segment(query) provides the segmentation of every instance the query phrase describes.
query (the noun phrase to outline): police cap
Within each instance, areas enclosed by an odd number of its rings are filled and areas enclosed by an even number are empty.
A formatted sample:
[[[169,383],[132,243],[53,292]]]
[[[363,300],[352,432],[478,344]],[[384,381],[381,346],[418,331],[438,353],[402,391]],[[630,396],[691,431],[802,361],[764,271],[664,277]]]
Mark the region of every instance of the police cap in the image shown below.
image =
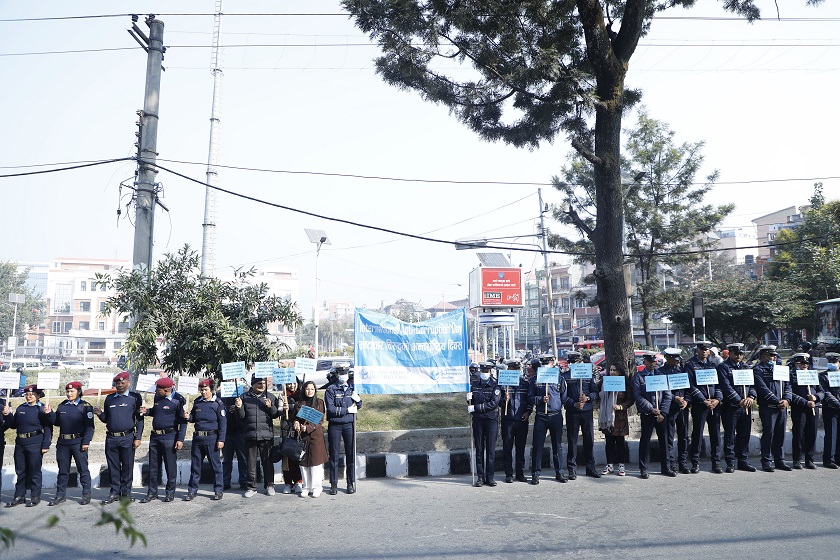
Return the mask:
[[[40,398],[44,398],[45,394],[43,390],[38,389],[36,385],[32,384],[27,386],[23,388],[24,393],[32,392],[32,393],[36,394]]]
[[[539,358],[535,358],[530,361],[530,367],[535,371],[540,367],[542,366],[542,362]]]
[[[576,362],[582,359],[582,355],[580,352],[572,350],[572,351],[567,352],[567,360],[570,362]]]
[[[496,366],[495,362],[491,361],[484,361],[479,364],[480,369],[485,372],[488,371],[492,371],[495,367]]]
[[[713,344],[713,343],[707,340],[696,341],[696,349],[701,350],[708,350],[712,348]]]
[[[812,359],[809,354],[802,352],[804,353],[795,353],[792,357],[792,363],[811,363]]]
[[[511,358],[506,361],[506,366],[507,364],[508,369],[515,370],[520,369],[521,365],[521,361],[517,358]]]
[[[555,358],[553,354],[549,353],[544,353],[546,354],[541,354],[539,357],[540,361],[543,365],[547,365],[551,362],[555,360]]]
[[[680,348],[670,347],[662,351],[663,355],[667,358],[671,357],[677,359],[682,355],[682,351]]]
[[[760,354],[778,355],[776,350],[776,346],[774,345],[763,345],[758,348]]]
[[[469,370],[472,372],[477,372],[479,369],[479,364],[475,362],[473,362],[469,364]]]
[[[642,355],[643,360],[649,361],[654,363],[656,362],[656,358],[655,353],[651,352],[647,352],[643,354]]]
[[[840,353],[832,352],[828,352],[824,355],[829,363],[835,363],[840,362]]]
[[[731,343],[726,346],[726,347],[730,354],[735,353],[743,354],[744,352],[743,347],[744,349],[744,344],[742,343]]]

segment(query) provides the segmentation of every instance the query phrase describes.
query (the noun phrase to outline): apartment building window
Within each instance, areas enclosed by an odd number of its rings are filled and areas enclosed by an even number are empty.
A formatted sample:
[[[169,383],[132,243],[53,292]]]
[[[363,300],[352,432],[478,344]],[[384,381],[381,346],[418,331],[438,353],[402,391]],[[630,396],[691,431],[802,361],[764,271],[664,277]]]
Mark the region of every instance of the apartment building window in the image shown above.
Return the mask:
[[[105,341],[90,341],[88,347],[91,350],[105,350]]]
[[[52,325],[52,332],[55,333],[61,333],[61,322],[59,321],[54,321]]]
[[[79,329],[82,330],[90,330],[90,322],[88,321],[80,321],[79,324]]]
[[[118,323],[118,327],[117,332],[121,333],[125,333],[128,332],[129,328],[129,324],[127,321],[123,322]]]
[[[71,321],[68,321],[64,322],[64,332],[70,333],[68,332],[72,329],[72,325],[73,325]]]
[[[105,292],[106,290],[106,284],[104,283],[100,283],[99,286],[99,291],[101,292]]]
[[[100,313],[105,311],[106,310],[107,302],[103,302],[105,301],[99,303],[99,309]]]
[[[119,341],[115,341],[113,344],[113,347],[115,351],[121,349],[123,345],[123,343]]]
[[[80,308],[79,308],[81,312],[90,312],[91,307],[91,303],[88,301],[83,301],[81,302],[80,303]]]
[[[569,278],[567,277],[561,277],[560,280],[560,289],[563,290],[568,290],[570,286]]]
[[[98,330],[103,331],[105,330],[105,321],[99,321],[98,324]]]
[[[84,280],[80,282],[80,291],[85,292],[87,291],[87,281],[84,281]]]
[[[72,296],[72,284],[56,284],[55,289],[55,294],[53,308],[54,312],[61,313],[66,313],[70,311],[71,300]]]

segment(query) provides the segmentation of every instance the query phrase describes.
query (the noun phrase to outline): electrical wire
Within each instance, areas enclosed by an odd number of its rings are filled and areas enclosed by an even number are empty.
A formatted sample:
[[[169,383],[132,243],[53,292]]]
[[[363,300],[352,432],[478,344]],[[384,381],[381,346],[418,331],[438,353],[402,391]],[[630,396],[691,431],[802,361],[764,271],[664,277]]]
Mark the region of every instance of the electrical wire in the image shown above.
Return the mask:
[[[117,162],[134,160],[137,158],[131,157],[124,157],[115,159],[97,161],[93,162],[75,165],[52,169],[26,172],[14,173],[0,174],[0,178],[8,178],[17,177],[38,175],[59,172],[78,169],[113,163]]]

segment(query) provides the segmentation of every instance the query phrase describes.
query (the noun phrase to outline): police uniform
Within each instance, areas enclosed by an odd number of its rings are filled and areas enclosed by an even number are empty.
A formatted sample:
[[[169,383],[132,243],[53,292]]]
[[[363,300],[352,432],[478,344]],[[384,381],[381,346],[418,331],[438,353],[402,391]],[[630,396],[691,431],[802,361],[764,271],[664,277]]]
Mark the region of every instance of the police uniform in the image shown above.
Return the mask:
[[[529,383],[526,375],[520,374],[518,386],[505,387],[505,394],[503,402],[499,405],[502,410],[501,425],[503,448],[503,459],[506,478],[505,483],[512,483],[514,479],[514,464],[516,481],[527,482],[524,474],[525,462],[525,451],[529,426],[529,417],[532,411],[532,407],[528,400]],[[510,360],[507,365],[509,370],[520,370],[520,362],[516,360]]]
[[[82,506],[90,503],[91,487],[91,477],[88,464],[88,447],[94,435],[93,406],[79,397],[74,400],[65,399],[55,410],[50,412],[50,420],[53,425],[60,428],[56,447],[56,458],[58,469],[55,498],[49,505],[53,506],[65,501],[66,489],[68,483],[72,458],[76,465],[79,481],[82,488]],[[76,389],[81,396],[82,384],[78,382],[71,382],[66,385],[65,389]]]
[[[599,478],[602,476],[595,470],[594,451],[594,436],[593,413],[594,404],[598,398],[598,385],[593,377],[583,380],[571,380],[571,368],[565,368],[561,374],[566,382],[567,394],[564,402],[566,413],[566,428],[568,448],[567,453],[567,466],[570,481],[576,479],[578,437],[579,431],[583,435],[583,453],[587,477]],[[570,363],[580,359],[580,354],[576,352],[569,352],[568,356]],[[584,400],[581,408],[581,396]]]
[[[224,486],[223,471],[220,454],[219,444],[226,440],[227,416],[224,404],[218,398],[212,397],[209,401],[200,396],[194,403],[189,415],[188,422],[194,424],[194,429],[191,447],[191,472],[188,487],[188,493],[183,500],[188,501],[193,499],[197,493],[200,481],[203,459],[207,458],[213,471],[214,477],[214,500],[222,499]],[[204,379],[199,383],[199,387],[207,386],[213,389],[213,382],[209,379]]]
[[[825,355],[828,361],[828,369],[819,373],[823,397],[822,403],[824,432],[823,453],[823,464],[826,468],[837,469],[840,458],[840,387],[832,387],[830,382],[829,374],[838,374],[838,361],[840,354],[832,352]]]
[[[501,392],[496,381],[490,374],[494,366],[493,362],[484,362],[480,364],[481,370],[479,379],[471,385],[470,392],[467,396],[468,411],[471,415],[471,425],[475,445],[476,479],[475,486],[480,487],[484,484],[491,486],[497,486],[494,479],[495,467],[495,453],[498,434],[498,409],[501,397]],[[485,375],[488,379],[482,379],[481,374]]]
[[[757,469],[748,463],[748,449],[752,425],[752,408],[751,403],[758,397],[754,385],[735,385],[733,372],[736,370],[749,369],[748,365],[741,360],[743,344],[735,343],[728,345],[729,357],[717,367],[719,385],[723,397],[722,420],[724,436],[723,441],[723,458],[726,464],[726,473],[734,472],[736,460],[738,470],[753,472]]]
[[[98,417],[106,426],[105,452],[110,479],[110,488],[109,495],[102,503],[110,503],[122,497],[130,497],[132,487],[135,452],[134,441],[141,439],[144,426],[144,418],[140,411],[143,404],[141,395],[133,391],[127,391],[122,394],[116,392],[106,397],[101,411]],[[128,379],[128,372],[122,372],[113,379]]]
[[[792,398],[790,382],[772,380],[776,354],[774,345],[760,348],[759,356],[760,360],[753,368],[755,385],[759,407],[759,415],[762,424],[761,449],[762,468],[768,472],[772,472],[775,468],[787,471],[792,469],[784,461],[784,442],[787,417],[787,409],[779,407],[782,401],[790,402]],[[761,361],[761,357],[768,357],[770,361]]]
[[[791,384],[792,448],[793,469],[802,469],[802,461],[804,457],[805,467],[811,469],[815,469],[814,457],[819,408],[815,405],[823,400],[824,392],[821,385],[808,385],[804,383],[800,384],[798,380],[798,363],[805,363],[811,371],[812,358],[808,353],[798,353],[793,356],[791,367]],[[809,402],[813,402],[814,406],[809,406]]]
[[[721,409],[717,407],[723,401],[723,393],[717,384],[706,385],[697,383],[695,371],[703,369],[717,370],[715,363],[710,359],[702,360],[696,354],[686,364],[690,385],[689,392],[691,400],[692,433],[690,446],[692,467],[691,472],[695,474],[699,471],[700,448],[703,437],[704,426],[708,428],[710,448],[710,456],[712,464],[712,472],[719,475],[723,472],[720,465],[720,435]],[[714,408],[707,405],[707,401],[714,403]]]
[[[2,465],[4,457],[5,449],[5,433],[7,426],[4,417],[0,414],[0,465]],[[4,398],[0,398],[0,412],[5,407],[7,403]],[[2,495],[2,475],[0,475],[0,495]],[[10,390],[2,389],[4,396],[8,394]]]
[[[14,499],[5,506],[12,507],[25,503],[26,490],[30,491],[30,501],[26,506],[34,506],[40,503],[42,487],[42,450],[48,450],[51,444],[52,432],[49,414],[45,413],[42,403],[36,401],[34,404],[24,402],[8,415],[4,415],[4,421],[7,427],[16,429],[17,435],[15,442],[14,456],[15,470],[17,479],[14,492]],[[43,397],[43,392],[38,390],[33,384],[24,388],[25,393],[31,391]]]
[[[222,451],[223,463],[223,488],[226,490],[231,489],[233,462],[235,456],[237,463],[239,490],[248,490],[247,459],[245,454],[244,435],[242,424],[237,414],[235,402],[237,397],[226,397],[222,398],[217,395],[220,399],[226,410],[227,428]],[[242,390],[244,384],[240,384],[238,389]]]
[[[330,494],[337,495],[338,463],[341,442],[343,438],[344,446],[345,467],[348,493],[355,493],[355,412],[349,412],[354,408],[357,412],[362,406],[361,398],[355,393],[354,387],[347,382],[338,379],[327,387],[324,398],[327,411],[328,426]],[[339,375],[343,375],[340,368],[336,368]]]
[[[149,479],[147,495],[141,502],[145,503],[157,498],[161,466],[162,461],[166,471],[167,480],[164,501],[169,502],[173,501],[176,487],[177,475],[177,456],[176,443],[184,443],[187,421],[184,414],[184,402],[174,394],[163,396],[155,394],[153,406],[146,411],[146,415],[152,418],[152,429],[149,442],[148,464],[149,470]],[[174,382],[169,378],[161,378],[156,383],[156,388],[174,388]]]
[[[691,400],[690,389],[671,389],[672,399],[666,418],[668,431],[668,437],[671,447],[669,462],[670,470],[686,474],[690,472],[687,464],[689,451],[692,443],[689,428],[690,404]],[[686,369],[680,362],[681,349],[669,348],[663,351],[666,357],[666,364],[654,370],[654,375],[670,375],[686,373]],[[674,366],[667,365],[667,359],[669,355],[677,358],[678,364]],[[677,443],[674,445],[675,438]]]
[[[562,471],[561,453],[562,455],[563,408],[566,398],[567,389],[565,379],[560,375],[557,384],[551,384],[537,383],[536,371],[541,362],[536,360],[532,362],[533,375],[529,381],[529,402],[536,414],[534,424],[532,440],[532,460],[531,469],[532,477],[531,484],[538,484],[542,465],[542,457],[547,432],[550,432],[552,452],[556,480],[565,483],[567,480]],[[548,402],[543,401],[548,395]]]
[[[672,393],[668,390],[656,392],[646,390],[646,378],[655,374],[652,370],[644,369],[635,374],[632,379],[632,387],[636,406],[641,418],[641,434],[639,444],[639,459],[640,477],[648,478],[647,464],[651,435],[656,430],[659,446],[659,452],[662,474],[670,476],[676,476],[675,472],[670,469],[671,441],[667,420],[667,416],[671,407]],[[658,421],[653,412],[657,407],[658,398],[658,409],[664,417],[662,421]],[[649,354],[650,364],[655,363],[655,357]]]

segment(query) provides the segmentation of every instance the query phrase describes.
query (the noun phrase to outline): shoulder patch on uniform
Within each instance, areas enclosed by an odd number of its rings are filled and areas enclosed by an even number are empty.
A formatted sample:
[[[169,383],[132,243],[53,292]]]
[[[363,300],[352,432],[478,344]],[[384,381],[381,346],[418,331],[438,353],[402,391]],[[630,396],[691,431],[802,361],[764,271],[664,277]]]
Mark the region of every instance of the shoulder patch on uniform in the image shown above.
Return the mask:
[[[494,394],[496,395],[500,395],[500,391],[497,387],[497,389],[495,389]]]
[[[226,414],[225,410],[223,409],[221,409],[220,413],[223,418]]]
[[[87,413],[87,417],[89,418],[93,418],[93,413],[94,412],[90,411]]]

